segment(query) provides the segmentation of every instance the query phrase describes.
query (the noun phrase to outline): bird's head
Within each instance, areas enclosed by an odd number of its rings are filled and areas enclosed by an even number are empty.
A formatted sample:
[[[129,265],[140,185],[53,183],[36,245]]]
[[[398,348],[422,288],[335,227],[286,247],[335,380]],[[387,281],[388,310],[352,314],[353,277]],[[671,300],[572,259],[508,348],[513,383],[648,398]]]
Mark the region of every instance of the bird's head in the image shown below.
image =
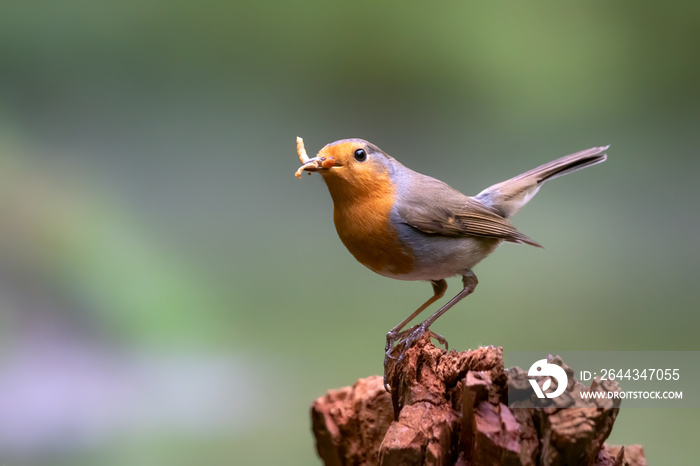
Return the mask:
[[[367,195],[385,195],[394,190],[390,174],[401,165],[372,143],[362,139],[345,139],[329,143],[319,151],[316,157],[304,160],[300,152],[300,159],[304,162],[297,172],[299,174],[303,171],[320,173],[327,185],[331,194],[335,201],[348,197],[355,198],[361,198]]]

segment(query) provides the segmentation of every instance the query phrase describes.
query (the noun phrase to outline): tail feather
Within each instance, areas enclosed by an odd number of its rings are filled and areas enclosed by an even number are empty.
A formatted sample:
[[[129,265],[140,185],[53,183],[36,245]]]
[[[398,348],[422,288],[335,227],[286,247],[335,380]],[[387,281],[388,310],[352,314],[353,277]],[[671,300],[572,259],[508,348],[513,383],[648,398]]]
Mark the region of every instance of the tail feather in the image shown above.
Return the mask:
[[[540,183],[562,176],[586,167],[601,163],[607,159],[607,155],[604,153],[610,146],[606,146],[596,147],[562,157],[519,175],[505,182],[509,183],[521,180],[531,180]]]
[[[593,165],[604,162],[607,158],[605,152],[610,146],[601,146],[592,148],[562,157],[505,181],[492,186],[484,190],[475,197],[480,202],[494,209],[506,218],[513,215],[535,195],[543,183]]]

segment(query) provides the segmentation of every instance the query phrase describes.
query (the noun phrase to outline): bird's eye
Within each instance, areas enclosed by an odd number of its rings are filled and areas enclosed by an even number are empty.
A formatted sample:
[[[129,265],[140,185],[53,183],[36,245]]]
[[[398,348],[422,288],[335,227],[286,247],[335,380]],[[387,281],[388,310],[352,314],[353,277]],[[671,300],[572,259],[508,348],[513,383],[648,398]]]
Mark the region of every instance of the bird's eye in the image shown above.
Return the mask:
[[[362,162],[366,161],[367,157],[366,151],[363,149],[357,149],[354,153],[354,157],[358,162]]]

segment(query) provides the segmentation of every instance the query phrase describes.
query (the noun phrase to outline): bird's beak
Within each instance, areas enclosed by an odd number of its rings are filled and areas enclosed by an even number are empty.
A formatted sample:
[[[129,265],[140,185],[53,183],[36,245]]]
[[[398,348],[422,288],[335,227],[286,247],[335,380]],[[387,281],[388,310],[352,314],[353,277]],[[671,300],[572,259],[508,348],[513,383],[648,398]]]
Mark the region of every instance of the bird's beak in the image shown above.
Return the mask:
[[[334,157],[330,156],[328,157],[318,156],[311,158],[307,156],[303,145],[303,141],[301,138],[297,138],[297,151],[302,164],[296,172],[295,176],[300,179],[302,171],[313,172],[322,170],[324,171],[342,165],[336,161]]]
[[[297,178],[301,176],[301,172],[305,171],[309,172],[326,171],[332,168],[341,166],[335,159],[334,157],[326,157],[318,156],[309,159],[300,166],[296,173]]]

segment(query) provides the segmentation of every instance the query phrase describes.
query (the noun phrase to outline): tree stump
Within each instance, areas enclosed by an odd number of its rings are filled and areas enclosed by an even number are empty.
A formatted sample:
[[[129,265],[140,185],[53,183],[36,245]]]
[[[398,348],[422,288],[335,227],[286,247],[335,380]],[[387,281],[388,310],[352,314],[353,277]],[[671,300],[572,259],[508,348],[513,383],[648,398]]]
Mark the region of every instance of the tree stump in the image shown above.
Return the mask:
[[[605,445],[620,407],[611,401],[599,399],[580,401],[582,408],[516,408],[518,402],[512,402],[513,410],[507,404],[508,384],[532,391],[525,371],[517,367],[506,370],[503,363],[502,348],[484,347],[464,352],[446,351],[435,347],[427,334],[408,351],[400,364],[390,368],[391,395],[384,390],[382,376],[373,376],[359,380],[352,386],[330,391],[313,402],[311,411],[312,423],[318,454],[326,465],[514,465],[553,465],[637,466],[646,465],[643,449],[638,444],[626,447]],[[576,382],[573,371],[558,360],[569,376],[569,384],[574,384],[574,395],[583,390],[615,390],[615,382],[593,383],[589,389]]]

